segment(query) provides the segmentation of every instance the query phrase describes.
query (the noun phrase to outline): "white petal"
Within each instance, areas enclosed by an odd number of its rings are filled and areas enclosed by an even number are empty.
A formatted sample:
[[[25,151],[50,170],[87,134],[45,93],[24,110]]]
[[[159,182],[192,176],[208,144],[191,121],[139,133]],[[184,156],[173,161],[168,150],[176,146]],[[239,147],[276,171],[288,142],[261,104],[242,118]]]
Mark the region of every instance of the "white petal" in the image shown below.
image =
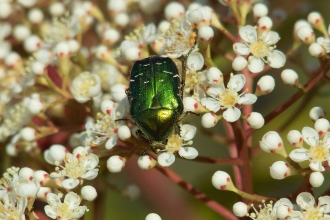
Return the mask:
[[[226,121],[230,122],[234,122],[238,120],[239,119],[241,115],[241,111],[237,108],[235,107],[231,107],[233,108],[229,108],[223,112],[223,117]]]
[[[108,140],[105,145],[106,149],[110,150],[111,149],[116,145],[118,139],[118,135],[115,135],[110,138]]]
[[[70,179],[66,179],[62,182],[62,186],[67,189],[71,189],[75,188],[79,183],[79,180],[78,179],[68,178]]]
[[[47,216],[53,219],[56,219],[57,215],[57,213],[48,205],[47,204],[44,208],[44,210]]]
[[[87,169],[93,169],[97,166],[99,162],[99,158],[98,156],[94,154],[89,154],[91,155],[88,155],[87,160],[88,164],[85,165]]]
[[[87,207],[85,206],[80,206],[76,208],[75,209],[74,213],[75,214],[71,215],[72,219],[78,219],[82,217],[85,213],[85,212],[87,209]]]
[[[253,73],[257,73],[261,72],[264,68],[264,62],[261,58],[253,57],[255,56],[250,56],[248,60],[248,67],[249,71]]]
[[[56,206],[58,205],[56,204],[60,202],[60,200],[59,198],[56,194],[52,193],[48,193],[47,196],[47,203],[52,204]]]
[[[245,76],[242,74],[235,74],[237,75],[233,75],[230,79],[227,86],[229,88],[236,91],[239,91],[244,87],[246,80]]]
[[[178,152],[181,157],[188,159],[194,159],[198,156],[198,152],[195,148],[191,147],[180,147],[179,152]]]
[[[316,130],[310,127],[304,127],[302,130],[302,135],[305,142],[306,143],[311,146],[316,146],[318,143],[319,139],[319,135]]]
[[[293,161],[297,162],[301,162],[309,159],[309,155],[308,157],[309,150],[302,148],[298,148],[300,149],[296,149],[292,151],[291,152],[289,156]]]
[[[329,150],[330,148],[330,133],[326,133],[323,139],[323,143],[325,147],[326,146]]]
[[[196,134],[197,128],[194,126],[187,124],[185,124],[181,126],[181,135],[184,139],[184,141],[188,141],[192,139]]]
[[[272,45],[276,44],[279,40],[280,38],[278,33],[273,31],[266,31],[262,33],[262,37],[264,40],[268,45]]]
[[[313,171],[317,171],[321,172],[325,171],[325,168],[323,166],[321,162],[315,161],[311,161],[309,165],[309,166]]]
[[[69,210],[72,210],[78,207],[81,202],[81,198],[75,193],[74,192],[71,192],[67,193],[64,199],[63,203],[70,205],[68,207]]]
[[[322,196],[324,197],[320,197],[318,203],[318,208],[320,212],[322,210],[323,213],[329,213],[330,211],[330,196]],[[325,208],[327,209],[324,209]]]
[[[241,55],[246,55],[250,54],[250,48],[246,45],[242,43],[234,43],[233,45],[233,49],[236,54]]]
[[[196,71],[201,70],[204,65],[204,60],[203,56],[199,53],[198,52],[194,52],[190,54],[187,60],[187,68],[191,70]]]
[[[243,27],[242,26],[239,30],[239,34],[240,36],[245,42],[249,43],[256,42],[257,40],[257,33],[256,28],[252,27],[254,26],[248,25]]]
[[[240,104],[247,105],[254,104],[257,100],[257,96],[253,94],[245,94],[241,96],[237,103]]]
[[[267,57],[268,62],[269,66],[271,66],[273,68],[279,68],[283,67],[286,61],[286,57],[285,56],[281,51],[277,50],[274,50],[268,54]]]
[[[96,178],[98,174],[99,169],[93,169],[91,170],[90,170],[81,176],[81,178],[88,180],[91,180]]]
[[[219,98],[217,97],[225,91],[225,88],[223,84],[219,84],[222,86],[217,86],[211,87],[207,90],[207,94],[212,97],[215,98]]]
[[[296,198],[296,202],[299,206],[301,209],[306,210],[307,207],[314,207],[315,201],[314,197],[309,193],[307,192],[303,192],[299,194]]]
[[[201,100],[201,104],[207,108],[209,110],[213,112],[215,112],[219,111],[220,107],[220,103],[219,101],[212,98],[204,98]]]
[[[157,160],[159,164],[160,165],[164,167],[170,166],[170,165],[174,163],[175,159],[175,157],[172,153],[164,152],[165,153],[161,153],[158,157]]]

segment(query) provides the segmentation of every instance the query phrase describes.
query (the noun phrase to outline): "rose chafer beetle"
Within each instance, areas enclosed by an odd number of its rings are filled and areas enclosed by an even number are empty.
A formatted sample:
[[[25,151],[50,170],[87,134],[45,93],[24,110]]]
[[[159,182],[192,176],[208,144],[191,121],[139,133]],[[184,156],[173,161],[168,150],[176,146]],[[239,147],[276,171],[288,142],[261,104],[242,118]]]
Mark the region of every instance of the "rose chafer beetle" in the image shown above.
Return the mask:
[[[183,114],[183,93],[185,82],[186,60],[193,48],[192,48],[182,61],[182,76],[181,78],[177,67],[173,60],[169,58],[156,56],[152,56],[142,60],[136,61],[133,66],[131,72],[129,88],[127,92],[130,105],[130,115],[139,128],[137,135],[142,139],[149,142],[151,149],[156,153],[164,151],[169,135],[175,130],[178,134],[180,130],[178,123],[182,118]]]

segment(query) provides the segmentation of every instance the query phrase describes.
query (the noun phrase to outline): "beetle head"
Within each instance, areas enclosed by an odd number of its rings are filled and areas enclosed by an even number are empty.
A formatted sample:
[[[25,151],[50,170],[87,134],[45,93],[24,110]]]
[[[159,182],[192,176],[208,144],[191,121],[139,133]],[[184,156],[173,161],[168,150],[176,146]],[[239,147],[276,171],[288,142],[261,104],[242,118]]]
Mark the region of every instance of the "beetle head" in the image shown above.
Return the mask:
[[[167,143],[167,139],[162,141],[161,139],[160,141],[156,140],[150,141],[150,148],[151,148],[153,152],[158,153],[162,151],[165,151],[165,148]]]

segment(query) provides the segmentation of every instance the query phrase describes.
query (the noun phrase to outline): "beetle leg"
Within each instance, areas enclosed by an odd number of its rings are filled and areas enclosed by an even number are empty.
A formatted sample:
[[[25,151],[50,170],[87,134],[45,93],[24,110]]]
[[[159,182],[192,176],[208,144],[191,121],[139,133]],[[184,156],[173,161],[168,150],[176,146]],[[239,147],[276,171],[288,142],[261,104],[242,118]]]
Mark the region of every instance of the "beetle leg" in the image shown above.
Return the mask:
[[[132,100],[130,89],[126,89],[128,90],[125,90],[125,92],[128,98],[129,104],[131,104],[131,98]]]
[[[117,122],[118,121],[127,121],[132,124],[135,125],[137,124],[130,119],[126,119],[124,118],[122,119],[118,119],[114,120]]]

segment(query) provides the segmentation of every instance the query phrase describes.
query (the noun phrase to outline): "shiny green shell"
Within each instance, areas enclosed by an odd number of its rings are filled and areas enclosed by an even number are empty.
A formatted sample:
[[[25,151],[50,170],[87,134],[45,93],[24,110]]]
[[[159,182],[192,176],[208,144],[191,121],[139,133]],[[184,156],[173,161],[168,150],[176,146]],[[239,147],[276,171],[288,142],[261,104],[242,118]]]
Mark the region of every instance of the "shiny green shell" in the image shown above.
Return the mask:
[[[181,84],[179,72],[174,62],[169,58],[154,56],[142,60],[136,61],[132,68],[128,94],[130,105],[130,113],[135,122],[138,126],[144,137],[143,138],[148,140],[153,151],[156,152],[164,150],[168,136],[171,134],[183,112],[183,104],[181,94]]]

